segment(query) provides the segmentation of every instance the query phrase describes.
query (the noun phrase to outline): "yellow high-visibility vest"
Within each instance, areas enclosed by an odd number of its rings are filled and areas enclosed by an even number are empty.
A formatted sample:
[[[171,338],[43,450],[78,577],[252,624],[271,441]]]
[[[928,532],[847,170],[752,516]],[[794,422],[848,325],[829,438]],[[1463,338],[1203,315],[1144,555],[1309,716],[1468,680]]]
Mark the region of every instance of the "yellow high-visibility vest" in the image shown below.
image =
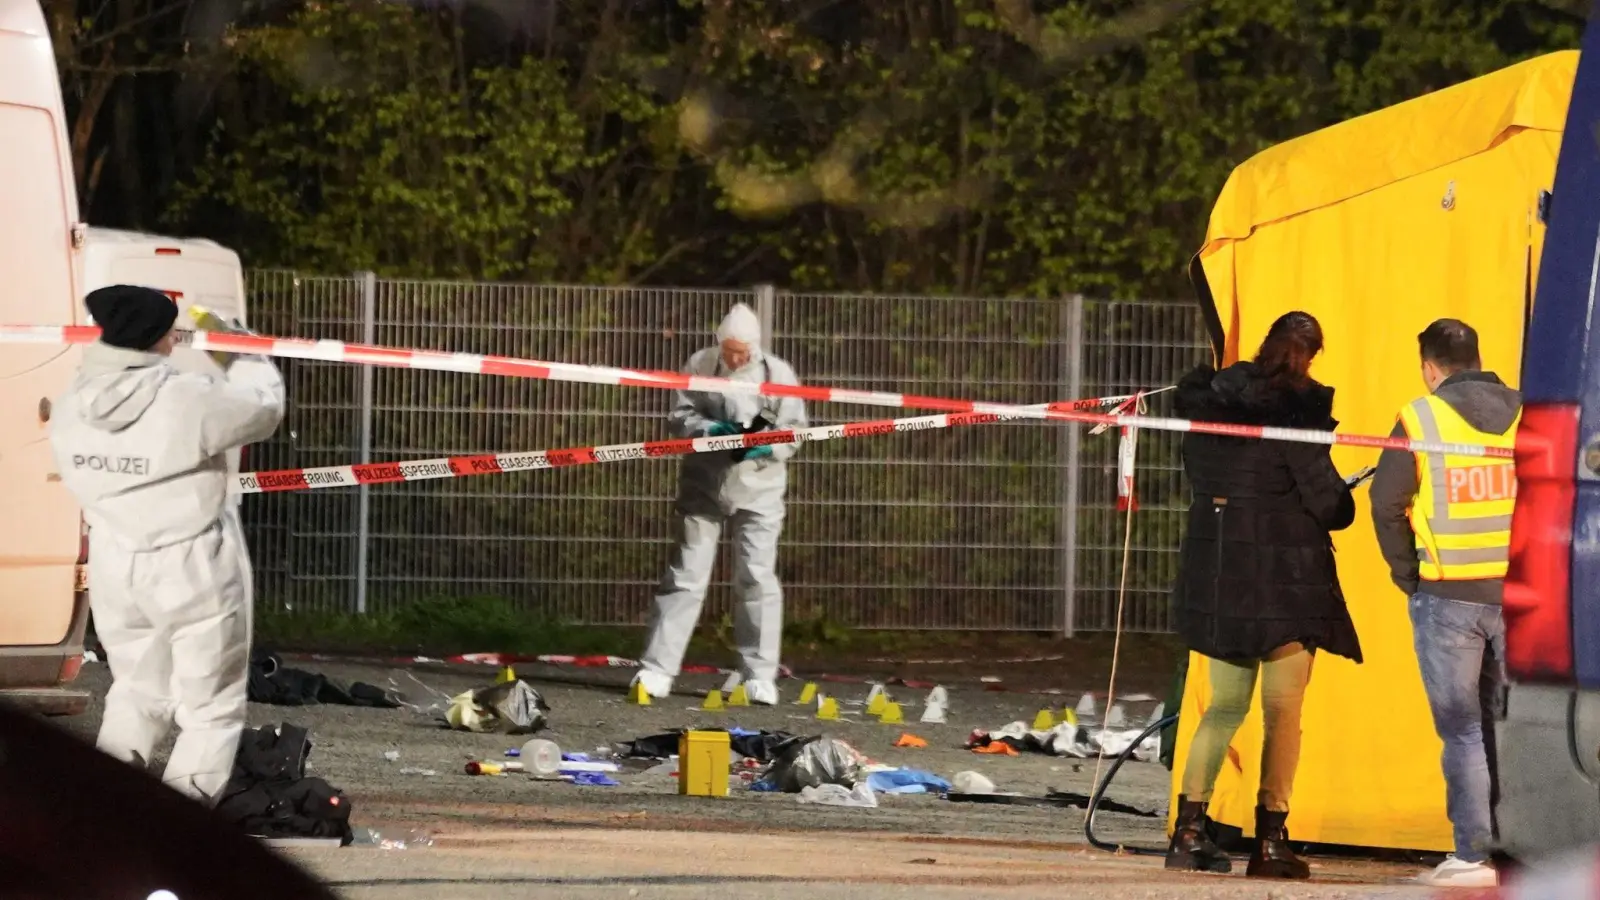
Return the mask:
[[[1416,452],[1419,489],[1411,507],[1410,519],[1416,539],[1420,578],[1425,581],[1475,580],[1504,578],[1508,567],[1510,528],[1517,486],[1513,459]],[[1413,402],[1401,411],[1400,420],[1408,437],[1416,440],[1513,448],[1521,412],[1505,434],[1489,434],[1473,428],[1449,404],[1430,394]]]

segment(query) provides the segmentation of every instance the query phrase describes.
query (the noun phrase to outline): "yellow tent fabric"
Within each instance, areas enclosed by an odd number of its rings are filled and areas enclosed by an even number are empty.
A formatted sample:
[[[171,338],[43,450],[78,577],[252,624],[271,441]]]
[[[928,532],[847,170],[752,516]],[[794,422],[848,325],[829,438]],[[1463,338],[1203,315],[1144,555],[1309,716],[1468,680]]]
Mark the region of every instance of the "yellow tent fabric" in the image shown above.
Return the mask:
[[[1235,170],[1216,203],[1204,245],[1192,268],[1224,364],[1253,353],[1274,318],[1294,308],[1312,312],[1324,327],[1326,348],[1312,374],[1337,389],[1335,415],[1344,431],[1387,435],[1401,406],[1423,393],[1415,337],[1432,319],[1453,315],[1480,332],[1485,365],[1514,385],[1518,376],[1530,281],[1543,243],[1537,196],[1550,188],[1578,54],[1567,52],[1541,57],[1267,149]],[[1335,538],[1341,582],[1367,657],[1364,666],[1326,655],[1317,659],[1303,719],[1303,748],[1288,827],[1297,840],[1346,845],[1434,850],[1452,850],[1439,751],[1416,663],[1405,597],[1391,582],[1375,541],[1363,490],[1356,524]],[[1235,740],[1212,800],[1212,817],[1252,834],[1262,732],[1258,703]],[[1211,694],[1206,660],[1192,653],[1175,754],[1174,798],[1194,730]],[[1377,451],[1340,447],[1332,454],[1345,473],[1376,461]]]

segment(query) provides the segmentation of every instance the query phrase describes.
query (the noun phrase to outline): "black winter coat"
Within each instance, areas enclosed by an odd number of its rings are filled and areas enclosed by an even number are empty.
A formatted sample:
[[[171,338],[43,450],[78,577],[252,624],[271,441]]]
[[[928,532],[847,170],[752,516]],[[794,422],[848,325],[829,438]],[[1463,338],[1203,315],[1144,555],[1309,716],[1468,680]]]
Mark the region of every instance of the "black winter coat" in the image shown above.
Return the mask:
[[[1190,433],[1183,440],[1183,464],[1194,494],[1187,520],[1174,599],[1178,630],[1189,648],[1213,658],[1237,661],[1262,659],[1279,646],[1295,641],[1362,662],[1359,640],[1339,586],[1330,532],[1344,529],[1354,521],[1355,503],[1325,446]],[[1300,390],[1270,384],[1253,363],[1240,362],[1219,373],[1204,365],[1179,381],[1175,405],[1179,417],[1239,424],[1333,430],[1333,389],[1314,382]]]

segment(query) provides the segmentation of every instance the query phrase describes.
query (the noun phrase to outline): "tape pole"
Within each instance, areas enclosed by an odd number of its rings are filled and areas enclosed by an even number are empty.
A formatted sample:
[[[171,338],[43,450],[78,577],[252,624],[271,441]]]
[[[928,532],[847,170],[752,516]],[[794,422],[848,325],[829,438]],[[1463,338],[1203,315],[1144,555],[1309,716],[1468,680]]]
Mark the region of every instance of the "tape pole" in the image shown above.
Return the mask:
[[[984,413],[952,413],[918,417],[857,422],[714,437],[669,440],[512,453],[469,455],[409,461],[252,472],[237,475],[231,492],[241,494],[333,488],[475,476],[726,451],[763,446],[786,445],[924,431],[1016,420],[1021,417]],[[1081,404],[1113,405],[1125,402],[1125,397],[1115,396],[1076,401]],[[1024,408],[1038,410],[1043,404]]]
[[[771,383],[737,382],[725,379],[461,353],[449,353],[321,340],[308,340],[198,331],[187,342],[198,350],[437,371],[724,394],[748,394],[907,409],[936,410],[947,413],[978,413],[1014,419],[1037,419],[1270,440],[1475,457],[1513,458],[1512,450],[1504,448],[1323,431],[1090,412],[1098,401],[1071,401],[1034,407],[893,393]],[[100,332],[93,326],[32,326],[0,325],[0,343],[92,343]]]

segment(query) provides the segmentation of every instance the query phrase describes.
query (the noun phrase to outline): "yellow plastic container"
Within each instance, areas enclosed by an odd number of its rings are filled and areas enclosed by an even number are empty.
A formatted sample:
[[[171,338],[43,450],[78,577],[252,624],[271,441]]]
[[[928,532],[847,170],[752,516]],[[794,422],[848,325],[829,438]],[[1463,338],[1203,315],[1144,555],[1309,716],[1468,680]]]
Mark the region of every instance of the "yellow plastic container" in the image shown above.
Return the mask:
[[[688,731],[679,738],[679,794],[689,796],[725,797],[729,795],[729,780],[731,764],[731,738],[727,731]]]

